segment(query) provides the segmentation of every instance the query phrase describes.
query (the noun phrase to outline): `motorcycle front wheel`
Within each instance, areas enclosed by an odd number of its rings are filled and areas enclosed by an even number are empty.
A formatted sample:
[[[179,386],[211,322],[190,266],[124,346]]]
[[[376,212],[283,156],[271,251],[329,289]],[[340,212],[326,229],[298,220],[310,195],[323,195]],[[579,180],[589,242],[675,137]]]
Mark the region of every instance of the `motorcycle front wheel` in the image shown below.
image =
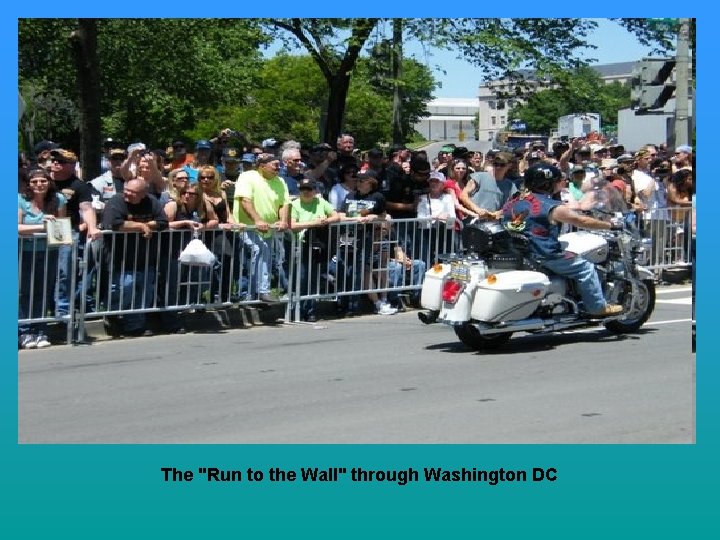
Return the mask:
[[[609,321],[604,326],[613,333],[618,334],[630,333],[635,332],[648,320],[654,309],[656,295],[654,282],[651,280],[645,280],[641,282],[639,289],[639,296],[633,310],[627,313],[626,319]]]
[[[501,333],[488,336],[482,336],[476,326],[469,323],[465,323],[454,327],[454,330],[457,336],[463,344],[472,349],[483,351],[484,350],[491,350],[499,347],[508,341],[512,337],[512,332]]]

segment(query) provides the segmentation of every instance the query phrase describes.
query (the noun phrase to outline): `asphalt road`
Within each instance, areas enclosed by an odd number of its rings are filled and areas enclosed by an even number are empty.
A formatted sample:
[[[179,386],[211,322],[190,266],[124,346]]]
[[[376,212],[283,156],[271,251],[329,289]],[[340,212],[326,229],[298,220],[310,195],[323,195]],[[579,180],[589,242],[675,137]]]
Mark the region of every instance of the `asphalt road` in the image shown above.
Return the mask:
[[[689,443],[694,441],[695,358],[690,349],[690,289],[663,289],[651,321],[638,334],[616,337],[601,328],[546,336],[517,335],[499,351],[481,354],[464,348],[447,326],[420,324],[415,312],[326,322],[233,330],[222,333],[192,334],[99,342],[89,346],[57,346],[18,353],[18,437],[20,443]]]

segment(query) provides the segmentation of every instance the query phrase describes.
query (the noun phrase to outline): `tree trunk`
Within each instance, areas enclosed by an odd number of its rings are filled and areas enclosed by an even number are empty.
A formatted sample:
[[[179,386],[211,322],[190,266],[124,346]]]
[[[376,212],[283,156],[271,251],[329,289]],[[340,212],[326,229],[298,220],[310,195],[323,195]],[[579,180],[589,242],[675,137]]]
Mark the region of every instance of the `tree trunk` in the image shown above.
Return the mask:
[[[325,126],[323,134],[323,141],[330,144],[334,148],[343,126],[345,106],[350,83],[350,75],[342,73],[335,73],[329,88],[329,92],[327,110],[327,116],[325,120]]]
[[[78,29],[71,35],[71,44],[75,54],[81,121],[81,141],[80,156],[83,179],[90,180],[100,175],[101,147],[101,129],[99,64],[97,52],[97,19],[80,18],[78,22]]]

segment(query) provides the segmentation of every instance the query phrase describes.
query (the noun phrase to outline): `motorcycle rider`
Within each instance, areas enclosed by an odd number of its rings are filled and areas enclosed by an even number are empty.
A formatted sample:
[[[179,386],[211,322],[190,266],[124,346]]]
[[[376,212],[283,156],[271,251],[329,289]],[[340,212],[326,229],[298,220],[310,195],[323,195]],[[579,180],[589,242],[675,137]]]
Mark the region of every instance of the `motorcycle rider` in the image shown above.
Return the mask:
[[[591,229],[607,229],[623,228],[621,223],[610,223],[577,213],[559,200],[553,199],[553,194],[563,186],[559,183],[565,180],[559,168],[542,162],[527,169],[524,176],[524,189],[513,196],[503,207],[503,225],[510,231],[522,233],[529,241],[532,252],[538,257],[541,265],[556,274],[576,280],[585,310],[591,317],[606,317],[620,314],[623,310],[622,306],[606,302],[595,266],[585,259],[573,253],[564,251],[558,239],[560,232],[561,224],[565,223],[582,228]]]

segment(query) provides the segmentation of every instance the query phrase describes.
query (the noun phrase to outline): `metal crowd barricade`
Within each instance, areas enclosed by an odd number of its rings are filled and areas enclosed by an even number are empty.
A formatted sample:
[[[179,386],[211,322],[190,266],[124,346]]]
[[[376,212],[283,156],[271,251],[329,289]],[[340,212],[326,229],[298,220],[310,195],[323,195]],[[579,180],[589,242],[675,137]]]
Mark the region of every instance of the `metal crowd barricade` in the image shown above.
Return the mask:
[[[18,325],[29,325],[43,323],[66,323],[66,341],[68,345],[72,340],[75,323],[75,312],[73,308],[76,286],[78,241],[74,240],[68,245],[48,245],[46,233],[36,233],[32,235],[18,235]],[[67,314],[60,314],[57,308],[61,279],[65,275],[65,288],[67,292],[69,305]],[[69,250],[69,267],[66,274],[61,272],[61,250]]]
[[[81,297],[86,301],[80,302],[78,317],[78,341],[85,340],[85,321],[99,318],[144,313],[215,309],[234,306],[249,306],[259,304],[255,282],[258,254],[255,246],[246,233],[255,227],[248,227],[243,230],[214,229],[203,231],[199,236],[216,257],[214,265],[210,267],[183,264],[178,261],[179,254],[193,237],[193,231],[186,229],[153,232],[150,239],[143,239],[141,233],[104,231],[101,240],[88,242],[81,265]],[[269,243],[272,268],[283,269],[283,233],[274,233]]]
[[[454,220],[448,223],[425,218],[378,220],[368,222],[346,221],[332,224],[323,229],[313,228],[302,231],[297,237],[293,251],[294,271],[292,275],[292,290],[286,314],[286,320],[300,320],[300,303],[307,300],[336,301],[344,297],[362,296],[371,293],[407,294],[421,289],[425,270],[436,262],[437,255],[441,253],[451,253],[459,243]],[[409,263],[399,262],[396,256],[401,253],[409,259]],[[318,242],[320,233],[324,240]]]
[[[662,271],[666,269],[683,267],[692,263],[691,245],[691,207],[669,207],[655,210],[641,220],[643,236],[647,241],[650,253],[647,266],[655,272],[658,277]]]
[[[78,341],[85,341],[85,321],[103,317],[142,313],[216,309],[258,305],[257,291],[259,253],[249,234],[255,227],[248,226],[243,230],[206,230],[200,236],[218,260],[213,267],[186,266],[178,262],[179,253],[193,237],[190,229],[154,232],[151,241],[140,241],[140,233],[104,231],[101,240],[87,242],[78,266],[78,241],[65,248],[71,250],[68,284],[71,310],[67,315],[60,315],[55,307],[60,283],[57,247],[48,247],[43,234],[19,236],[19,304],[27,315],[18,317],[19,324],[66,322],[67,342],[71,343],[75,326]],[[276,282],[274,286],[287,292],[285,320],[300,320],[300,302],[307,300],[334,301],[361,297],[370,293],[400,295],[416,293],[421,289],[424,271],[436,262],[437,255],[461,249],[459,222],[439,223],[431,218],[380,220],[368,222],[345,221],[298,235],[275,232],[268,243],[271,262],[269,271]],[[690,208],[667,208],[667,219],[642,220],[643,235],[652,242],[651,257],[648,266],[658,274],[664,269],[689,264],[691,260]],[[407,264],[398,263],[398,247],[413,261]],[[74,291],[78,291],[77,308],[72,310]]]

